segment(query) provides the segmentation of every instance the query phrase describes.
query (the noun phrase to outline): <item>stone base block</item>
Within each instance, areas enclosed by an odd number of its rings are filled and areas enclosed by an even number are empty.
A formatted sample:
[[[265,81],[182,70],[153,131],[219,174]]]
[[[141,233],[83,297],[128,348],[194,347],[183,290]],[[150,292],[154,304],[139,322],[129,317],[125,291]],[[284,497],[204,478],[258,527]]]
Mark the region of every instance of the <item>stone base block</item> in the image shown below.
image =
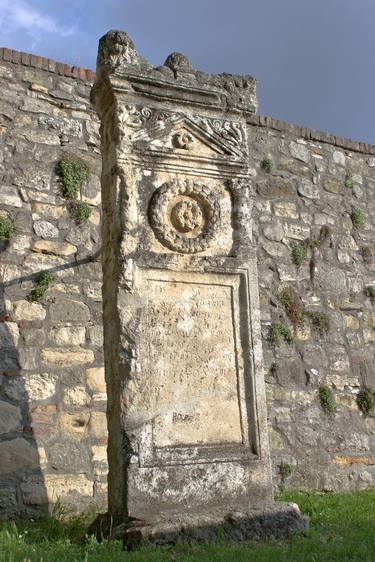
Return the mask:
[[[96,523],[96,532],[102,536],[109,534],[110,538],[124,541],[125,546],[129,549],[133,549],[143,544],[151,543],[156,544],[173,544],[179,541],[197,541],[201,542],[221,540],[237,541],[252,540],[259,541],[271,538],[279,539],[285,537],[290,533],[307,530],[309,525],[309,519],[300,512],[299,508],[296,504],[278,502],[259,510],[252,510],[233,512],[225,515],[214,511],[182,515],[172,515],[167,518],[157,521],[131,520],[113,527],[109,533],[105,533],[105,528],[110,529],[108,516]]]

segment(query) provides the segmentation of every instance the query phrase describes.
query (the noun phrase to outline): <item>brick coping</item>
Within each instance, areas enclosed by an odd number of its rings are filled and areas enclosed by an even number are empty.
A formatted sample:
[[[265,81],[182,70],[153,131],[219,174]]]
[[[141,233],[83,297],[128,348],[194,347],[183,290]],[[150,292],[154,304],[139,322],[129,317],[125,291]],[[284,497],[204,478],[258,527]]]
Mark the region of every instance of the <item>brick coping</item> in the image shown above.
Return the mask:
[[[16,64],[39,69],[62,76],[78,79],[87,82],[95,82],[95,74],[92,70],[76,66],[70,67],[72,66],[62,63],[60,63],[48,58],[6,48],[0,48],[0,60]]]
[[[340,148],[355,152],[371,155],[375,155],[375,146],[373,145],[334,135],[329,133],[316,130],[297,125],[290,124],[284,121],[278,120],[268,116],[255,115],[248,118],[248,124],[256,126],[270,128],[282,132],[287,132],[292,134],[309,140],[326,143]],[[94,83],[96,75],[94,71],[84,68],[60,63],[48,58],[6,48],[0,48],[0,61],[36,68],[44,71],[71,78],[81,80],[85,82]]]

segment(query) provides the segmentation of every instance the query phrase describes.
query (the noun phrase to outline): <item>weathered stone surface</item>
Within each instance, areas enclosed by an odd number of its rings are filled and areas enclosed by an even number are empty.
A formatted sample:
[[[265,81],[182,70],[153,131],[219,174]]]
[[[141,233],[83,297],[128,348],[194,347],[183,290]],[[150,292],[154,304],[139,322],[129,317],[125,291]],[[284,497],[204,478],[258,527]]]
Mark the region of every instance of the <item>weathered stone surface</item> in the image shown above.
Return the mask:
[[[81,364],[92,363],[94,360],[94,354],[92,350],[85,349],[81,348],[77,349],[66,349],[50,348],[46,348],[42,350],[41,357],[42,362],[47,365],[52,365],[62,367],[72,366]]]
[[[26,468],[31,469],[37,467],[39,458],[35,445],[31,442],[21,437],[0,442],[0,456],[1,460],[0,467],[0,473],[3,474],[12,473]]]
[[[67,299],[59,299],[55,302],[51,303],[49,310],[49,314],[52,324],[64,324],[68,322],[79,324],[83,324],[90,319],[90,312],[88,307],[80,301]]]
[[[20,408],[17,407],[7,402],[0,401],[0,434],[8,433],[14,431],[20,431],[22,428],[22,416]]]
[[[12,316],[15,321],[27,321],[44,320],[46,316],[46,311],[42,305],[24,300],[25,301],[18,301],[14,303]]]
[[[32,401],[45,400],[51,398],[54,394],[56,390],[56,376],[45,373],[40,374],[30,374],[25,377],[24,384],[27,395],[29,400]]]
[[[265,371],[274,363],[279,366],[279,376],[268,374],[275,389],[269,393],[270,433],[275,488],[281,483],[277,467],[282,461],[293,465],[293,472],[283,485],[293,488],[359,489],[368,485],[374,470],[351,451],[341,452],[354,460],[346,468],[333,461],[341,444],[342,432],[370,435],[368,457],[375,455],[374,422],[359,411],[356,397],[362,386],[375,387],[373,365],[374,328],[368,286],[375,285],[374,265],[364,259],[361,248],[374,246],[373,178],[374,160],[371,147],[287,125],[268,118],[247,116],[246,134],[250,151],[244,160],[249,187],[240,188],[250,209],[239,205],[237,211],[247,217],[246,228],[235,236],[240,240],[253,229],[262,287],[261,316],[264,325]],[[3,177],[0,198],[0,214],[11,216],[16,230],[10,242],[0,242],[0,281],[5,284],[0,301],[0,401],[31,415],[23,420],[25,432],[44,444],[38,448],[42,481],[49,470],[47,457],[50,445],[70,438],[88,452],[95,441],[102,449],[81,486],[90,488],[89,494],[71,493],[78,505],[94,493],[95,501],[105,501],[106,488],[96,477],[105,474],[104,429],[101,437],[89,436],[89,417],[91,411],[105,411],[106,392],[101,357],[101,257],[90,257],[100,246],[100,157],[99,120],[88,104],[90,84],[49,71],[8,62],[0,64],[2,132],[4,141],[0,155]],[[230,111],[221,112],[216,125],[207,132],[219,142],[208,147],[204,131],[198,140],[192,127],[165,128],[161,136],[153,135],[160,122],[147,112],[151,105],[147,99],[137,135],[147,130],[148,140],[140,140],[139,153],[143,157],[150,141],[152,154],[133,185],[138,194],[146,193],[138,219],[133,208],[128,217],[132,225],[147,220],[145,206],[154,190],[175,176],[184,176],[186,169],[177,174],[174,162],[168,171],[158,174],[149,163],[160,154],[162,159],[175,151],[176,162],[215,155],[216,161],[206,182],[212,192],[223,183],[222,202],[231,188],[227,177],[240,168],[238,160],[227,175],[220,163],[220,143],[227,143],[224,152],[228,160],[237,158],[230,147],[241,146],[240,138],[216,127],[232,119]],[[307,309],[326,313],[330,321],[329,331],[322,336],[309,319],[294,331],[295,343],[269,346],[268,335],[271,322],[290,323],[279,300],[280,284],[294,287]],[[70,206],[62,197],[55,167],[63,153],[82,154],[89,166],[90,179],[81,186],[79,198],[89,203],[92,209],[88,222],[78,226],[71,217]],[[229,252],[233,237],[230,196],[224,206],[222,229],[217,246],[203,258],[211,260],[219,247],[219,262]],[[0,491],[0,507],[15,515],[22,506],[18,489],[24,469],[10,475],[15,484]],[[324,383],[332,386],[338,411],[329,421],[329,430],[316,394],[312,403],[309,395]],[[55,278],[41,304],[26,301],[40,271],[50,270]],[[31,252],[31,247],[38,239],[76,246],[77,252],[67,255]],[[155,71],[146,65],[147,73],[178,86],[185,88],[191,79],[176,65],[177,79],[169,65]],[[80,352],[80,346],[95,353],[95,362],[62,364],[63,350]],[[292,263],[291,246],[295,240],[317,246],[308,249],[306,261],[298,268]],[[139,366],[133,350],[136,323],[129,325],[130,338],[121,342],[123,356],[131,360],[135,373]],[[122,252],[145,248],[154,235],[150,228],[139,242],[128,236]],[[355,206],[365,209],[367,216],[365,229],[354,229],[349,215]],[[279,240],[265,238],[263,231],[277,218],[284,235]],[[59,351],[59,363],[40,364],[41,351],[45,348]],[[230,106],[243,92],[226,78]],[[184,133],[195,137],[191,151],[177,146]],[[223,83],[211,83],[212,77],[196,78],[192,79],[209,83],[211,97]],[[259,168],[265,156],[273,160],[271,174]],[[184,256],[186,272],[200,256]],[[40,487],[40,500],[48,501],[43,481]],[[175,265],[175,254],[167,249],[171,270]],[[330,227],[323,241],[319,240],[321,226]],[[65,478],[73,480],[77,474],[72,466]],[[194,179],[200,168],[201,161],[194,161]],[[344,185],[347,178],[353,179],[353,190]],[[130,267],[126,283],[131,284],[133,277]],[[369,354],[368,366],[363,367],[363,358]],[[198,106],[191,109],[190,115],[199,114]],[[250,98],[256,94],[252,81]],[[104,293],[105,307],[111,297]],[[119,231],[113,231],[113,240],[118,239]],[[120,178],[115,189],[125,185]],[[357,436],[355,446],[364,445]],[[295,366],[302,360],[302,372]],[[244,250],[232,248],[233,255]],[[128,316],[121,327],[128,326]],[[5,423],[13,424],[11,415]]]
[[[100,393],[106,393],[106,386],[105,379],[104,368],[93,368],[87,369],[87,381],[90,388],[92,391]]]
[[[77,247],[71,244],[63,242],[43,240],[39,240],[33,244],[32,249],[35,252],[39,252],[49,254],[54,254],[60,256],[69,256],[77,252]]]
[[[201,78],[182,54],[172,53],[163,66],[163,83],[156,81],[148,63],[140,59],[127,35],[121,32],[110,32],[101,40],[98,58],[98,71],[92,99],[102,120],[101,132],[116,128],[119,136],[103,146],[104,168],[115,165],[109,154],[115,154],[120,176],[128,187],[128,222],[121,222],[122,211],[113,198],[104,197],[103,247],[105,352],[109,390],[109,511],[117,520],[126,520],[128,512],[154,526],[156,517],[163,523],[172,508],[178,518],[187,512],[190,517],[202,504],[215,505],[223,518],[228,510],[240,505],[260,509],[265,505],[273,506],[271,478],[269,467],[264,382],[260,366],[262,362],[256,263],[251,230],[251,176],[245,163],[248,149],[243,141],[247,116],[230,108],[241,109],[252,101],[243,90],[244,77],[224,85],[222,76]],[[124,92],[133,82],[133,73],[148,77],[165,112],[159,116],[159,107],[141,93],[136,100],[120,95],[112,87],[113,71],[122,64]],[[210,109],[214,121],[199,113],[196,103],[203,104],[202,87],[208,93],[212,80],[226,101],[226,123],[222,121],[222,101],[213,99]],[[89,427],[91,436],[101,441],[106,439],[106,415],[102,412],[92,412]],[[282,241],[284,231],[281,219],[265,220],[264,234],[270,241]],[[295,204],[275,203],[274,212],[281,217],[298,218]],[[179,81],[183,76],[185,93],[174,96],[166,92]],[[111,115],[105,106],[109,87],[117,100]],[[102,183],[102,193],[111,193],[117,180],[112,177]],[[229,131],[236,131],[237,139],[225,148]],[[134,169],[123,168],[122,161],[134,157]],[[251,366],[245,358],[250,338],[252,342]],[[151,123],[159,120],[160,135]],[[88,328],[89,340],[94,344],[93,331]],[[75,244],[71,231],[66,239]],[[178,179],[170,182],[170,173]],[[159,162],[160,149],[164,160]]]
[[[54,238],[58,238],[59,234],[59,230],[51,223],[47,221],[36,221],[33,226],[35,234],[36,232],[37,236],[39,236],[44,239]]]
[[[54,328],[51,330],[50,335],[51,341],[60,346],[75,346],[84,345],[86,337],[86,332],[84,326],[67,326],[69,327]]]

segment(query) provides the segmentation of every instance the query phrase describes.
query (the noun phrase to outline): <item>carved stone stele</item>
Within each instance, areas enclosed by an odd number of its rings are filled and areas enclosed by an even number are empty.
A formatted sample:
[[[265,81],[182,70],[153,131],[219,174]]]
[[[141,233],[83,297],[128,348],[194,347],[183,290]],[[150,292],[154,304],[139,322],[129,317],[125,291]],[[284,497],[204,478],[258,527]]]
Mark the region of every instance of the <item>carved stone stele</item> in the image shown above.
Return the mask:
[[[139,56],[126,33],[114,31],[100,39],[97,78],[91,98],[101,120],[103,170],[102,175],[103,226],[102,230],[104,345],[108,399],[109,514],[127,541],[142,537],[152,540],[176,539],[185,528],[185,534],[206,533],[219,525],[236,537],[251,538],[262,520],[263,530],[279,535],[305,524],[294,507],[274,505],[268,441],[255,249],[251,237],[252,182],[248,167],[246,117],[256,110],[255,80],[250,76],[210,75],[194,70],[185,56],[173,52],[162,67],[153,68]]]

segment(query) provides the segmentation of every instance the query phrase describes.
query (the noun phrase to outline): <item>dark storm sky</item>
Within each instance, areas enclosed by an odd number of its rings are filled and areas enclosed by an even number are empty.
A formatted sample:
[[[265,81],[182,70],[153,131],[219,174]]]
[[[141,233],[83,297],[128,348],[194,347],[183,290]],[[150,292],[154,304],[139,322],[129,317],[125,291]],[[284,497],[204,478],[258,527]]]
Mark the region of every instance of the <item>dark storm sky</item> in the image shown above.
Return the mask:
[[[156,65],[160,65],[171,51],[180,51],[187,55],[195,67],[210,72],[251,73],[258,79],[259,113],[375,144],[375,77],[373,60],[375,51],[375,0],[89,0],[0,0],[0,45],[49,57],[66,63],[94,68],[98,38],[111,28],[126,30],[133,39],[139,52]]]

